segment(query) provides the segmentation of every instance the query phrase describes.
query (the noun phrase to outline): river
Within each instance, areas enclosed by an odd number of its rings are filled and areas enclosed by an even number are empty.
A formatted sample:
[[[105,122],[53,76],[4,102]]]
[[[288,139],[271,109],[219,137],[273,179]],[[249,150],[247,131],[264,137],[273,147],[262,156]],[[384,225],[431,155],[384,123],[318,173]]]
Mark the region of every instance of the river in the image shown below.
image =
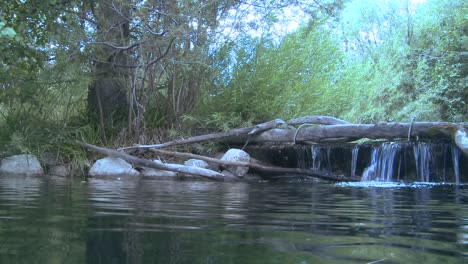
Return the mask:
[[[327,184],[302,181],[290,182],[228,183],[215,182],[130,180],[117,181],[99,180],[82,181],[48,178],[24,178],[0,176],[0,263],[223,263],[400,263],[468,263],[468,185],[396,184]]]

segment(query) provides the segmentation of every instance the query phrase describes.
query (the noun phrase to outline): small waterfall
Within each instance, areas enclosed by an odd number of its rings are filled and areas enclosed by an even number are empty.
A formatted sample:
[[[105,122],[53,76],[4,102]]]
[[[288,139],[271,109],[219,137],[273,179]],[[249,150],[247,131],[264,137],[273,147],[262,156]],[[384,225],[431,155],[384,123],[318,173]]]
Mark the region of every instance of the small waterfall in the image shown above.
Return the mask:
[[[454,171],[455,179],[456,184],[460,184],[460,177],[459,160],[461,155],[461,151],[460,150],[457,146],[453,145],[452,144],[451,150],[453,166]]]
[[[416,179],[417,179],[422,182],[428,182],[430,181],[431,163],[432,159],[433,161],[433,154],[430,145],[426,143],[418,143],[413,145],[414,156],[416,165]]]
[[[318,171],[326,170],[331,171],[330,156],[331,149],[329,147],[325,148],[325,147],[316,146],[312,145],[311,149],[312,157],[312,169],[315,170],[320,170]]]
[[[361,181],[392,181],[399,180],[400,174],[401,159],[399,155],[401,148],[401,144],[394,142],[387,142],[379,146],[373,147],[371,158],[371,162],[369,166],[365,169],[362,176]],[[393,176],[395,170],[399,171],[395,180]],[[398,163],[396,168],[395,165],[398,158]]]
[[[357,161],[358,159],[359,150],[360,146],[359,145],[355,145],[352,150],[351,171],[351,176],[356,176]]]

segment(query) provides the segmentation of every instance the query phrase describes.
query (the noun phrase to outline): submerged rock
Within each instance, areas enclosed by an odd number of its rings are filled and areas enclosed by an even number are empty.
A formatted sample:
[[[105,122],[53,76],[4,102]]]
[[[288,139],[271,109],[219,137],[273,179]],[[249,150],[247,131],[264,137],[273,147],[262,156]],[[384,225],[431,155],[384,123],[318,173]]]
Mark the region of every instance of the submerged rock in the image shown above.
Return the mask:
[[[250,162],[250,155],[244,151],[240,149],[229,149],[224,155],[221,159],[222,161],[241,162]],[[238,177],[243,177],[248,173],[249,169],[249,167],[245,166],[228,166],[225,171],[221,173],[228,176],[232,175]]]
[[[95,162],[89,172],[89,175],[93,177],[106,176],[138,176],[140,173],[132,167],[133,166],[121,158],[107,157],[98,160]]]
[[[20,154],[22,155],[17,155],[5,158],[1,161],[0,170],[1,173],[16,174],[27,175],[31,176],[38,175],[43,175],[43,169],[39,161],[36,156],[27,154]]]

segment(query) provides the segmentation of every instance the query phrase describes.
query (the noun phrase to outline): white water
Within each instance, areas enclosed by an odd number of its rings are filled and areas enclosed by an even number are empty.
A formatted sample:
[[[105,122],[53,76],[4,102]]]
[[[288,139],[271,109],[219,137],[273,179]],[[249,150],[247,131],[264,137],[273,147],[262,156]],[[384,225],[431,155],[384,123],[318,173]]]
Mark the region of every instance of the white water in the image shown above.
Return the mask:
[[[456,146],[452,145],[451,149],[452,159],[454,171],[456,184],[460,184],[460,174],[459,165],[459,161],[461,154],[461,153],[460,149]]]
[[[351,176],[356,176],[357,163],[359,151],[360,146],[358,145],[357,145],[353,147],[352,151],[352,155],[351,172]]]
[[[399,155],[401,148],[401,144],[394,142],[384,142],[381,146],[377,146],[373,147],[371,158],[371,162],[369,166],[364,170],[361,181],[367,182],[368,181],[381,181],[385,182],[398,181],[400,178],[399,172],[400,170],[401,159]],[[398,171],[396,180],[394,178],[394,173],[395,169]],[[395,163],[399,167],[395,168]]]
[[[423,182],[428,182],[430,181],[431,163],[433,160],[433,154],[431,149],[429,145],[425,143],[420,143],[413,145],[414,155],[414,156],[416,164],[416,171],[417,179],[418,179]]]
[[[449,168],[446,163],[446,155],[450,148],[453,168],[453,176],[451,176],[449,181],[459,185],[461,181],[460,168],[459,161],[461,157],[461,152],[457,146],[453,145],[444,145],[420,142],[415,142],[412,146],[414,160],[414,164],[409,167],[415,169],[415,176],[413,181],[422,182],[446,182],[445,174]],[[379,146],[374,146],[372,150],[371,160],[368,166],[364,171],[361,178],[362,183],[371,181],[380,182],[398,182],[408,177],[408,175],[402,175],[403,179],[399,177],[402,170],[402,166],[408,166],[408,163],[403,160],[404,156],[404,143],[391,142],[387,142]],[[357,150],[353,149],[352,156],[351,173],[355,173],[357,161]],[[443,173],[443,177],[438,177],[439,173]],[[405,171],[407,171],[407,167],[404,167]],[[410,157],[406,156],[406,159]]]
[[[330,156],[330,148],[326,148],[312,145],[311,149],[312,155],[312,169],[320,171],[325,170],[331,171]]]

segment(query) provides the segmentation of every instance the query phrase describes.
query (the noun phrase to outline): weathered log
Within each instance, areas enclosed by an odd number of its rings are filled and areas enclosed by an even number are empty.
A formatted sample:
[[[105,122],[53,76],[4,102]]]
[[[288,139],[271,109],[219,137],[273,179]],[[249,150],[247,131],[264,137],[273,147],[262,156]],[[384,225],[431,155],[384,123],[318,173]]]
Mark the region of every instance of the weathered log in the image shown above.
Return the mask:
[[[111,150],[106,148],[100,147],[86,143],[77,142],[82,146],[88,149],[105,155],[114,157],[121,158],[127,162],[151,168],[170,171],[173,171],[186,174],[190,174],[205,177],[214,180],[223,181],[225,176],[220,173],[210,170],[202,168],[190,166],[181,165],[177,164],[170,164],[158,163],[148,160],[135,157],[120,151]]]
[[[277,119],[252,127],[235,129],[227,132],[219,133],[215,133],[192,137],[187,139],[176,140],[154,145],[139,145],[122,148],[119,150],[135,148],[162,148],[176,145],[221,140],[227,143],[236,144],[258,143],[299,143],[303,144],[324,143],[349,142],[363,138],[374,139],[384,139],[391,140],[409,138],[428,139],[443,138],[455,140],[452,133],[453,127],[466,127],[468,123],[430,122],[394,123],[366,124],[350,124],[350,123],[331,125],[319,125],[307,127],[303,124],[296,129],[291,127],[285,128],[274,128],[285,123],[281,120]],[[324,123],[339,122],[347,122],[342,120],[324,116],[312,117]],[[304,117],[301,122],[295,121],[290,123],[297,124],[301,123],[310,117]]]
[[[294,142],[294,138],[299,143],[312,142],[316,143],[329,142],[348,142],[363,138],[374,139],[398,139],[407,138],[409,129],[411,125],[410,123],[382,123],[380,124],[352,124],[330,125],[323,125],[307,127],[302,127],[297,133],[297,129],[292,128],[286,129],[273,129],[249,138],[250,142],[254,143],[277,142]],[[450,131],[444,127],[448,125],[453,126],[453,123],[445,122],[414,122],[412,125],[411,137],[416,137],[420,139],[443,138],[450,139]],[[230,143],[240,144],[246,140],[246,136],[238,136],[227,139]]]
[[[258,124],[247,134],[251,136],[259,134],[265,131],[270,130],[279,126],[282,125],[286,124],[283,120],[279,119],[276,119],[271,121],[259,124]]]
[[[256,170],[264,173],[287,174],[294,174],[318,178],[322,179],[336,182],[343,181],[359,181],[359,178],[347,178],[337,177],[331,174],[326,172],[309,169],[295,168],[288,168],[272,166],[268,166],[255,163],[241,162],[229,161],[225,161],[217,159],[194,154],[169,151],[158,149],[150,148],[150,150],[158,154],[171,156],[180,158],[195,159],[199,159],[208,162],[225,166],[246,166]]]
[[[350,123],[344,120],[329,116],[305,116],[303,117],[295,118],[290,120],[287,124],[290,125],[312,124],[332,125],[343,124],[348,124]]]
[[[208,141],[216,140],[220,140],[225,138],[234,137],[238,137],[243,135],[248,136],[252,136],[270,129],[272,129],[280,125],[285,124],[284,120],[276,119],[271,121],[259,124],[255,126],[251,127],[234,129],[230,131],[226,132],[214,133],[197,136],[184,139],[175,140],[159,144],[147,145],[138,145],[120,148],[119,150],[133,149],[138,148],[154,148],[158,149],[176,145],[189,144]],[[247,136],[245,140],[247,142]]]

